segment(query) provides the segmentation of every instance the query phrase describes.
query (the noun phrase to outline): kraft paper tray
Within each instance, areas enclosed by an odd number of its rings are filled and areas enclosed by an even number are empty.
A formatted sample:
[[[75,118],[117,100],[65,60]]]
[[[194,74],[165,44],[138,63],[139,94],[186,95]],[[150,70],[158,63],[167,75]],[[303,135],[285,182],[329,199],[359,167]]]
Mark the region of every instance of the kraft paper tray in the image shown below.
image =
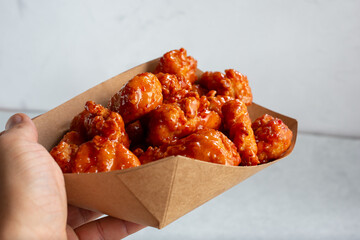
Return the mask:
[[[281,159],[257,166],[246,167],[240,166],[234,167],[210,163],[179,156],[170,157],[134,168],[101,173],[64,174],[68,202],[73,205],[92,210],[137,223],[158,228],[162,228],[194,209],[239,183],[261,170],[279,161],[291,153],[295,145],[297,134],[297,123],[295,119],[279,114],[254,103],[247,108],[252,120],[266,113],[283,120],[293,132],[293,138],[290,147]],[[55,146],[69,128],[70,123],[74,116],[82,111],[86,101],[91,100],[106,106],[109,99],[129,80],[137,74],[154,70],[159,60],[155,59],[131,69],[108,80],[88,90],[46,113],[35,118],[34,121],[39,133],[39,143],[49,150]],[[200,69],[197,74],[201,74]]]

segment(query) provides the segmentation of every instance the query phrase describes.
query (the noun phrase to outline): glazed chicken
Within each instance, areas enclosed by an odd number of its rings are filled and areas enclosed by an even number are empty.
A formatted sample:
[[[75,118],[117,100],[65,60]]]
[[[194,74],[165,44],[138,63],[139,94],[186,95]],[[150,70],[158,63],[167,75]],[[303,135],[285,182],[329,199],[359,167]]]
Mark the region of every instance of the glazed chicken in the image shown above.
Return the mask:
[[[78,150],[73,160],[73,168],[72,172],[79,173],[102,172],[114,170],[119,170],[139,166],[141,165],[137,157],[121,143],[114,141],[110,141],[109,139],[98,136],[95,136],[92,140],[85,143],[79,146]]]
[[[81,136],[81,134],[75,131],[71,131],[67,133],[66,133],[62,139],[57,146],[54,147],[50,152],[51,155],[55,160],[60,167],[63,173],[71,173],[73,164],[72,160],[74,159],[79,147],[84,141],[84,140]]]
[[[97,135],[108,138],[107,139],[121,142],[124,146],[129,147],[130,143],[128,136],[125,130],[124,122],[122,118],[118,113],[110,111],[110,110],[92,101],[88,101],[85,105],[85,110],[73,118],[70,127],[70,131],[75,131],[81,134],[82,138],[85,140],[90,140]]]
[[[271,160],[276,159],[282,156],[284,152],[288,149],[291,143],[292,136],[292,132],[285,123],[281,120],[273,117],[267,114],[266,114],[261,117],[257,119],[253,122],[252,127],[254,131],[256,141],[258,149],[258,153],[257,154],[260,162],[265,163]]]
[[[209,91],[209,90],[203,87],[198,83],[196,83],[192,85],[192,89],[191,91],[195,92],[200,96],[206,95]]]
[[[184,137],[202,128],[208,128],[219,129],[221,122],[221,117],[214,111],[209,111],[209,103],[205,96],[200,98],[197,94],[192,92],[178,102],[164,104],[159,107],[150,113],[148,127],[148,136],[147,140],[150,145],[157,146],[174,143],[178,139]]]
[[[227,102],[234,99],[233,97],[224,95],[216,95],[216,91],[215,90],[211,90],[206,94],[206,98],[207,98],[210,104],[208,109],[217,112],[222,118],[222,112],[221,110],[223,105]]]
[[[125,130],[124,122],[119,114],[91,101],[88,101],[85,106],[85,110],[76,116],[71,123],[70,130],[62,139],[59,144],[52,149],[50,153],[65,174],[73,172],[79,173],[88,172],[97,172],[123,169],[140,165],[139,161],[135,155],[127,149],[131,143]]]
[[[121,143],[116,141],[112,141],[107,138],[96,136],[90,141],[82,143],[76,139],[78,134],[75,130],[67,133],[57,146],[56,146],[49,152],[58,164],[64,173],[79,173],[100,172],[124,169],[141,165],[138,158]]]
[[[250,166],[257,165],[260,163],[257,156],[257,147],[253,131],[251,127],[251,121],[245,104],[236,98],[235,100],[228,101],[228,102],[224,104],[222,108],[223,120],[223,124],[225,131],[228,131],[230,139],[233,141],[241,157],[241,165],[246,166]]]
[[[229,70],[225,70],[225,75],[220,72],[204,72],[199,81],[200,85],[209,90],[215,90],[218,95],[230,96],[230,97],[238,99],[245,103],[248,107],[252,102],[252,95],[250,87],[246,76],[232,69],[227,69]]]
[[[142,164],[148,163],[160,159],[170,156],[179,155],[204,161],[226,165],[235,166],[239,165],[240,161],[240,157],[234,144],[221,132],[213,129],[203,129],[177,141],[172,145],[163,145],[159,147],[149,147],[139,158]]]
[[[145,73],[139,74],[129,81],[126,85],[122,87],[120,91],[115,94],[111,99],[108,106],[111,110],[119,113],[123,118],[125,123],[128,123],[138,119],[145,115],[154,109],[158,106],[162,104],[163,100],[162,92],[162,88],[161,84],[155,75],[149,72]]]
[[[161,84],[162,88],[163,102],[166,103],[176,102],[185,97],[190,90],[191,90],[192,86],[189,80],[182,76],[178,76],[174,74],[163,73],[161,72],[156,74],[157,77]]]
[[[187,56],[187,51],[183,48],[182,48],[178,50],[173,50],[166,53],[163,56],[160,60],[158,65],[155,70],[154,73],[158,73],[160,72],[165,73],[174,74],[180,77],[181,76],[185,77],[186,79],[192,83],[194,83],[197,79],[196,73],[197,67],[197,62],[193,57],[189,56]]]

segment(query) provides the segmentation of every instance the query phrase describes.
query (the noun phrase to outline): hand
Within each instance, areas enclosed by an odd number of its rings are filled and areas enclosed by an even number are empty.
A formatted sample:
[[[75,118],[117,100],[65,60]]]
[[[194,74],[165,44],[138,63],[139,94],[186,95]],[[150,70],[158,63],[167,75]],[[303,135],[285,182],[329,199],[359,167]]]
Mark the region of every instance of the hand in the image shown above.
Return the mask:
[[[4,132],[0,134],[0,239],[118,239],[123,238],[143,228],[144,226],[111,217],[99,218],[101,214],[67,205],[63,174],[56,163],[45,148],[37,143],[37,130],[30,118],[24,114],[16,114],[9,119]]]

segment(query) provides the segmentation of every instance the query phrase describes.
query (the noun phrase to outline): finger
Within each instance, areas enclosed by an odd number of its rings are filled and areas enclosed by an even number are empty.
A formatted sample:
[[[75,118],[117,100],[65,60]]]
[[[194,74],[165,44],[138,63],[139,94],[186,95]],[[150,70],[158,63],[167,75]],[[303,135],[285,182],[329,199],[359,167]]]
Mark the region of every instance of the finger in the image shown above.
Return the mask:
[[[66,228],[67,240],[79,240],[79,239],[75,232],[73,228],[68,225],[66,225]]]
[[[104,239],[108,240],[117,239],[121,239],[138,231],[145,227],[145,226],[138,224],[111,217],[104,217],[106,218],[99,219],[95,221],[88,223],[74,230],[79,239],[90,239],[88,240],[97,239]]]
[[[26,114],[20,113],[18,113],[9,118],[8,122],[6,124],[5,130],[1,135],[1,137],[6,136],[8,137],[6,138],[13,138],[24,139],[33,142],[37,142],[38,136],[37,130],[34,123],[32,121]]]
[[[86,223],[96,219],[102,216],[103,214],[80,208],[70,205],[68,205],[68,213],[67,224],[73,228],[76,228]]]

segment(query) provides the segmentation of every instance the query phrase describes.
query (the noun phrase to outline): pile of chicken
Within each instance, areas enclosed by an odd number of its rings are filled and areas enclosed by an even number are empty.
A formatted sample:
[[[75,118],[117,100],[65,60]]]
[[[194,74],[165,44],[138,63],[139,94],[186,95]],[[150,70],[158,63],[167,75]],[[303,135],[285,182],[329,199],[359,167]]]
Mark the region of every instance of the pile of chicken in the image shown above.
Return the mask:
[[[71,123],[70,130],[50,152],[64,173],[100,172],[113,170],[124,169],[137,166],[170,156],[180,155],[209,162],[233,166],[251,166],[261,164],[280,157],[291,146],[292,132],[281,120],[266,114],[252,123],[246,107],[252,103],[252,93],[246,76],[232,69],[225,70],[225,74],[218,72],[204,72],[199,79],[196,74],[197,62],[193,57],[187,55],[186,50],[182,48],[164,54],[154,72],[148,72],[137,75],[126,84],[110,100],[106,108],[89,100],[85,105],[85,110],[76,116]]]

